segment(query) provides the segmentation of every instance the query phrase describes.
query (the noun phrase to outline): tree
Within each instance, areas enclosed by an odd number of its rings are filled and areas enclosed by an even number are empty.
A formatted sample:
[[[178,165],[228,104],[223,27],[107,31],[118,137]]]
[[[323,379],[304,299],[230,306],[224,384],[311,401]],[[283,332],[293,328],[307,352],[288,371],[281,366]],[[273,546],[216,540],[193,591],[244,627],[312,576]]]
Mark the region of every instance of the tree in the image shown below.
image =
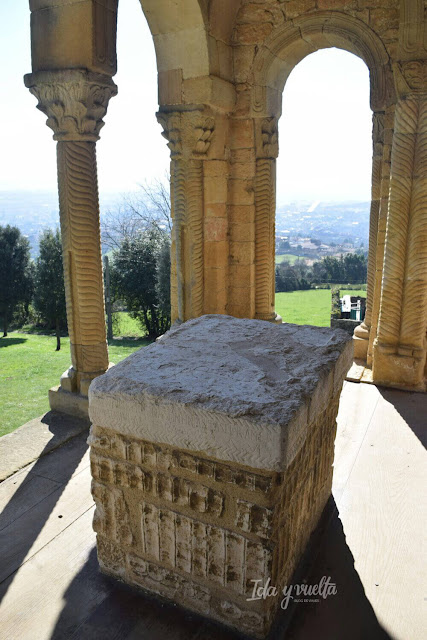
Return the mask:
[[[346,276],[346,281],[353,283],[365,283],[367,278],[367,260],[365,255],[356,253],[345,254],[344,261]]]
[[[171,253],[170,239],[165,236],[160,248],[157,261],[156,276],[156,293],[158,298],[159,308],[164,316],[170,319],[171,305],[170,293]]]
[[[28,239],[23,236],[18,228],[8,225],[0,228],[0,314],[3,320],[3,337],[7,336],[9,323],[12,316],[13,312],[19,303],[29,304],[32,292],[32,284],[30,256],[30,247]]]
[[[169,291],[170,281],[166,275],[171,271],[166,269],[167,261],[165,256],[170,250],[170,242],[167,233],[153,223],[133,237],[127,237],[122,240],[119,249],[115,252],[111,266],[111,287],[115,297],[124,300],[131,315],[138,320],[148,333],[149,337],[154,338],[165,332],[170,327],[170,304]]]
[[[55,329],[57,342],[55,350],[60,351],[60,333],[62,329],[66,329],[66,312],[61,237],[58,228],[55,233],[50,229],[43,232],[39,244],[39,255],[36,262],[35,277],[34,305],[44,323],[51,329]]]
[[[169,182],[155,180],[151,184],[147,183],[140,185],[142,194],[125,195],[122,203],[116,210],[108,211],[102,220],[102,243],[111,249],[116,250],[120,248],[124,239],[135,238],[148,228],[154,226],[160,231],[170,236],[172,225],[170,198],[170,187]]]

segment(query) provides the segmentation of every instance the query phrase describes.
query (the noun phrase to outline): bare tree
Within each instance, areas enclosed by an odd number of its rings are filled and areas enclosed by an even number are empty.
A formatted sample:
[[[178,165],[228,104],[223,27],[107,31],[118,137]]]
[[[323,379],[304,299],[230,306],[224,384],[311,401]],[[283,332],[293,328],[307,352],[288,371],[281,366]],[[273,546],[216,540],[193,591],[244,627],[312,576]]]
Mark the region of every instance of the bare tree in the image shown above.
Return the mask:
[[[151,226],[155,227],[161,232],[169,236],[172,228],[172,223],[170,202],[169,177],[165,180],[157,179],[150,183],[140,184],[141,194],[128,194],[123,197],[123,203],[114,210],[108,211],[102,219],[102,243],[112,249],[118,249],[124,239],[132,239]]]

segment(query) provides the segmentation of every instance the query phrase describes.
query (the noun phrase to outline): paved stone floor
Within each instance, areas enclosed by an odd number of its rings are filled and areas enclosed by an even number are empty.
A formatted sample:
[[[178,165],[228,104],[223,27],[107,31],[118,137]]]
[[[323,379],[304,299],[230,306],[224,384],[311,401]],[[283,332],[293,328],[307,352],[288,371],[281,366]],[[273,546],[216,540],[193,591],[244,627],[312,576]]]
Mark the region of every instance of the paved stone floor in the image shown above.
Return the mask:
[[[426,517],[425,489],[426,467],[427,395],[379,389],[371,385],[346,382],[342,394],[338,421],[333,496],[317,532],[306,580],[308,584],[317,584],[324,575],[336,583],[337,594],[315,603],[294,604],[292,620],[284,614],[271,634],[271,639],[314,640],[420,640],[425,637],[427,591],[423,568],[423,545]],[[94,506],[90,493],[90,478],[86,434],[82,433],[22,469],[0,484],[0,640],[91,639],[116,640],[236,640],[243,637],[170,605],[142,595],[99,574],[91,524]]]

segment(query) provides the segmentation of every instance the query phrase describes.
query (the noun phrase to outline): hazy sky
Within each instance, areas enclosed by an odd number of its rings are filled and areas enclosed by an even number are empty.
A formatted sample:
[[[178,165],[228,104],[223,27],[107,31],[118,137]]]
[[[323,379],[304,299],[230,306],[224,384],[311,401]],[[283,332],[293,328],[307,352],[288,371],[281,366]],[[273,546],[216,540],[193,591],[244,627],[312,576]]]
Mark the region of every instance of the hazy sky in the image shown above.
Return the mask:
[[[344,51],[330,49],[321,51],[304,59],[291,74],[285,87],[279,140],[280,150],[277,174],[277,204],[299,199],[316,200],[370,200],[371,142],[371,113],[369,107],[369,75],[365,64],[358,58]],[[169,152],[155,117],[157,107],[157,81],[154,49],[149,31],[138,0],[120,0],[118,24],[118,72],[114,79],[119,88],[119,95],[111,100],[98,146],[99,189],[102,193],[134,191],[142,181],[163,176],[169,165]],[[50,130],[45,125],[45,116],[35,108],[36,100],[23,85],[22,75],[31,71],[30,50],[30,14],[27,0],[3,0],[0,4],[0,58],[3,62],[0,103],[1,139],[0,170],[0,190],[31,189],[56,190],[55,144]]]

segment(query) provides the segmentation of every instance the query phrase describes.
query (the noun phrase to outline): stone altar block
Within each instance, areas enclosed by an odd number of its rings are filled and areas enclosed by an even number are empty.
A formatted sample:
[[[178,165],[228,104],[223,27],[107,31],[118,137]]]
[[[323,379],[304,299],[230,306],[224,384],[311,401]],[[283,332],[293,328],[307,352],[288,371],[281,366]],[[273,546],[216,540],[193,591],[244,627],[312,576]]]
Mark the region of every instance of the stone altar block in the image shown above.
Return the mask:
[[[90,439],[98,557],[102,571],[135,586],[164,597],[201,614],[263,639],[266,635],[282,600],[281,590],[290,580],[330,494],[337,410],[342,383],[352,361],[352,344],[348,333],[338,330],[211,315],[191,320],[169,331],[157,342],[138,351],[91,383],[89,394],[89,413],[93,424]],[[268,581],[278,589],[278,596],[251,601],[255,580],[264,585]]]

